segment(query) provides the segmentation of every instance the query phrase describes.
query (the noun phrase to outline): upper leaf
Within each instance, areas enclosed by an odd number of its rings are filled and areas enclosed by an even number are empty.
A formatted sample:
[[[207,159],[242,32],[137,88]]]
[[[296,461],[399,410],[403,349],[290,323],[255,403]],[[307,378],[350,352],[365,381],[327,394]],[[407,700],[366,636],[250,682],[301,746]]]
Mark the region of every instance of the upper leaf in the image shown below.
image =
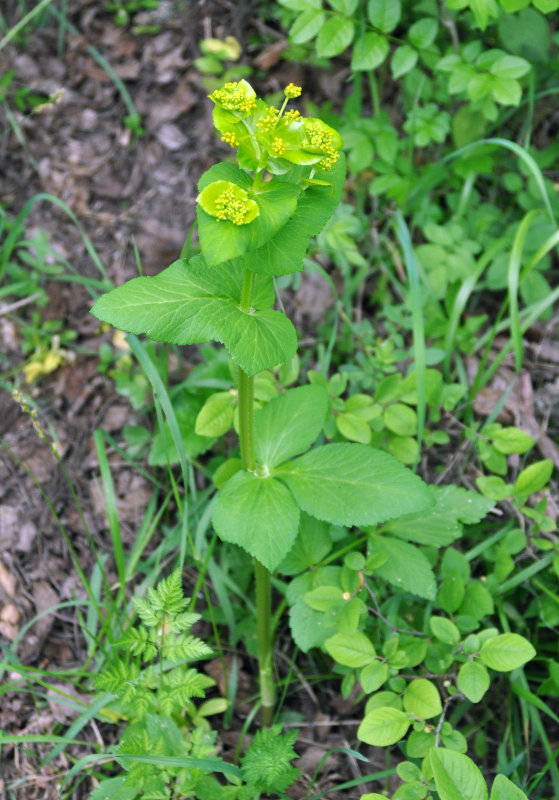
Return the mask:
[[[200,256],[188,261],[180,259],[156,276],[136,278],[99,298],[91,311],[96,317],[123,330],[137,334],[145,333],[152,339],[183,345],[203,342],[213,339],[224,344],[234,359],[247,374],[252,375],[290,359],[296,351],[297,343],[295,331],[291,323],[281,312],[268,310],[274,299],[273,285],[264,278],[257,278],[252,300],[254,308],[247,312],[241,311],[242,272],[229,261],[210,268]]]
[[[311,238],[320,232],[332,214],[340,200],[346,174],[345,157],[341,154],[333,169],[325,171],[316,170],[313,178],[324,181],[327,185],[310,184],[299,196],[296,211],[276,234],[260,247],[234,259],[233,263],[258,273],[273,275],[283,275],[302,270],[303,261]]]
[[[431,490],[416,475],[387,453],[361,444],[329,444],[317,448],[278,469],[276,473],[290,488],[302,510],[318,518],[340,525],[370,525],[408,513],[428,508],[433,502]]]
[[[236,165],[224,162],[215,165],[203,174],[199,182],[200,194],[198,200],[199,204],[197,210],[198,230],[202,254],[208,264],[215,265],[261,247],[279,231],[293,214],[297,206],[297,198],[301,190],[296,184],[285,181],[273,181],[261,184],[257,189],[253,189],[250,176]],[[237,224],[229,218],[219,219],[208,201],[204,203],[204,198],[217,187],[230,185],[237,187],[236,191],[246,196],[245,204],[255,204],[258,210],[250,214],[251,205],[247,205],[242,224]]]

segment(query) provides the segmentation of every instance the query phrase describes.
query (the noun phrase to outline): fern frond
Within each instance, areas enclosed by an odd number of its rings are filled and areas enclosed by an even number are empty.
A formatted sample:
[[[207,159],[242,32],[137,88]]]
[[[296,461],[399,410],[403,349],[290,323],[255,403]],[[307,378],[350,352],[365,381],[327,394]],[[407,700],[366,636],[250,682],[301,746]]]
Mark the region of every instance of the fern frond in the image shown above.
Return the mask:
[[[200,639],[191,635],[178,635],[173,638],[169,638],[164,641],[162,652],[162,656],[173,663],[183,660],[194,660],[212,654],[213,650]]]
[[[139,616],[143,623],[149,628],[159,627],[160,624],[164,616],[159,610],[153,608],[149,601],[144,598],[139,598],[133,597],[133,602]]]
[[[184,596],[182,585],[182,581],[181,570],[176,570],[160,582],[154,589],[148,589],[148,597],[153,610],[162,612],[166,615],[174,617],[183,612],[189,602]]]
[[[119,659],[97,676],[94,682],[94,687],[118,696],[134,694],[136,690],[135,684],[138,679],[140,671],[138,665],[133,662],[129,664]]]
[[[298,757],[293,747],[297,737],[296,731],[281,735],[281,725],[275,725],[268,729],[263,729],[257,732],[242,761],[243,774],[250,787],[259,792],[283,791],[300,775],[299,771],[290,764],[290,760]]]
[[[173,633],[185,633],[201,618],[201,614],[185,612],[178,615],[169,621],[169,631]]]
[[[146,661],[153,660],[157,654],[157,648],[153,638],[153,632],[142,626],[136,628],[131,628],[127,629],[117,643],[124,651],[129,652],[133,655],[142,657]]]

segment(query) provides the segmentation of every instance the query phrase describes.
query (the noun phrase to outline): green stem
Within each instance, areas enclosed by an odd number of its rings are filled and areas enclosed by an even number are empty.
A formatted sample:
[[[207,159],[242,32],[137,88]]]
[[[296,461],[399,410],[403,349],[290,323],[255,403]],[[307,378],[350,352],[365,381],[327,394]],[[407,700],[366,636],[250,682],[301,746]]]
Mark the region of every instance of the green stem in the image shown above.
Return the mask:
[[[255,570],[259,674],[263,725],[267,727],[272,724],[276,690],[273,673],[272,655],[273,651],[271,629],[271,575],[268,569],[255,559]],[[244,470],[253,471],[256,466],[254,447],[253,407],[254,391],[254,377],[248,375],[239,367],[238,372],[239,426],[239,435],[242,465]],[[245,273],[240,306],[242,311],[249,312],[251,292],[254,280],[254,273],[246,269]]]
[[[255,560],[256,599],[257,607],[257,628],[259,673],[262,716],[262,723],[266,728],[272,724],[274,711],[276,689],[273,672],[273,647],[271,631],[271,572],[257,560]]]

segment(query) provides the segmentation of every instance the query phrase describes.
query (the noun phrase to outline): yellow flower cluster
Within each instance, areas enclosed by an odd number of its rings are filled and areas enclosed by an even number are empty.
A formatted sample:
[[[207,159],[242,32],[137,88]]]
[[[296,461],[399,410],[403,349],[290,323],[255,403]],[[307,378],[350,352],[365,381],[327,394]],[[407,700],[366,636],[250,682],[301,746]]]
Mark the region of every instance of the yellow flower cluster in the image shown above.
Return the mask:
[[[302,87],[296,86],[291,82],[284,88],[284,94],[286,98],[291,99],[297,98],[301,95],[302,91]]]
[[[224,141],[232,147],[238,147],[240,143],[238,138],[234,132],[225,132],[221,138],[221,141]]]
[[[220,220],[228,220],[232,222],[236,225],[240,225],[244,224],[246,216],[249,210],[246,201],[236,198],[232,189],[226,189],[215,201],[215,206],[217,211],[216,218]]]
[[[272,149],[275,155],[282,156],[285,152],[286,146],[283,140],[279,137],[275,137],[272,143]]]
[[[275,127],[277,123],[279,114],[279,110],[271,105],[267,110],[265,114],[262,118],[257,124],[257,128],[260,128],[263,132],[268,133],[272,131]]]
[[[297,110],[293,109],[288,111],[284,114],[284,119],[289,122],[297,120],[301,118],[301,113]]]
[[[339,157],[339,153],[333,145],[332,140],[332,134],[325,130],[316,122],[305,127],[305,148],[314,150],[324,154],[325,157],[319,162],[318,166],[322,169],[327,170],[333,168]]]
[[[256,106],[256,98],[253,96],[247,96],[243,87],[239,86],[238,82],[228,82],[220,89],[215,90],[212,95],[214,102],[218,102],[225,109],[231,111],[240,111],[244,113],[250,113]]]

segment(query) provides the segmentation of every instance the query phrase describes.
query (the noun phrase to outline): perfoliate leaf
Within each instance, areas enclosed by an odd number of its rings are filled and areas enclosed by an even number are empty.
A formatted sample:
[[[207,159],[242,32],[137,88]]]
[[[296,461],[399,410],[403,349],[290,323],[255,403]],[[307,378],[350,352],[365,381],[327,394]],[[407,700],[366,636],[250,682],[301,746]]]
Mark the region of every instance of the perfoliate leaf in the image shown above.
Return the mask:
[[[314,177],[327,183],[325,186],[314,183],[303,191],[298,199],[296,211],[278,233],[257,249],[236,258],[231,262],[242,271],[247,268],[255,272],[270,275],[283,275],[299,271],[303,268],[303,262],[311,238],[320,232],[339,203],[345,180],[346,171],[345,156],[341,153],[337,162],[330,170],[324,171],[317,170]]]
[[[233,164],[224,162],[215,165],[203,174],[199,182],[200,192],[197,213],[200,244],[206,263],[212,266],[257,249],[270,239],[284,226],[295,211],[300,188],[296,184],[285,181],[275,181],[261,184],[257,190],[251,190],[252,181],[248,173]],[[203,200],[210,192],[222,191],[224,185],[236,185],[236,191],[246,196],[245,204],[248,210],[241,224],[236,224],[228,219],[217,219],[214,206]],[[257,214],[254,210],[253,204],[257,209]]]
[[[522,666],[536,655],[536,651],[530,642],[521,635],[513,633],[505,633],[487,640],[483,645],[479,654],[482,661],[485,665],[497,671],[507,672]]]
[[[441,748],[433,748],[430,752],[430,760],[434,775],[436,788],[441,800],[487,800],[488,793],[486,784],[481,772],[471,759],[461,753]]]
[[[239,545],[260,561],[269,571],[274,571],[291,547],[295,539],[299,523],[299,509],[289,489],[279,481],[271,477],[260,478],[252,472],[242,471],[235,474],[218,493],[214,503],[212,514],[212,522],[218,534],[222,540]]]
[[[328,396],[326,390],[318,385],[308,385],[289,390],[271,401],[262,409],[255,411],[254,418],[256,459],[266,468],[270,469],[307,450],[320,433],[328,410]]]
[[[366,714],[358,729],[357,734],[358,739],[368,744],[385,747],[395,744],[404,737],[411,723],[410,715],[396,708],[384,706],[373,710]]]
[[[241,311],[240,304],[243,276],[242,270],[231,262],[225,262],[210,268],[200,256],[188,261],[180,259],[156,276],[136,278],[99,298],[91,311],[96,317],[123,330],[137,334],[145,333],[152,339],[178,344],[191,344],[204,342],[212,339],[223,343],[231,355],[247,374],[252,375],[292,358],[298,346],[295,331],[289,320],[280,312],[268,309],[274,301],[273,286],[265,279],[258,277],[252,299],[253,307],[249,312]]]
[[[332,444],[318,447],[297,459],[277,469],[275,474],[289,486],[302,510],[320,519],[343,525],[366,525],[373,524],[424,508],[429,508],[433,501],[429,488],[414,474],[387,453],[359,444]]]

